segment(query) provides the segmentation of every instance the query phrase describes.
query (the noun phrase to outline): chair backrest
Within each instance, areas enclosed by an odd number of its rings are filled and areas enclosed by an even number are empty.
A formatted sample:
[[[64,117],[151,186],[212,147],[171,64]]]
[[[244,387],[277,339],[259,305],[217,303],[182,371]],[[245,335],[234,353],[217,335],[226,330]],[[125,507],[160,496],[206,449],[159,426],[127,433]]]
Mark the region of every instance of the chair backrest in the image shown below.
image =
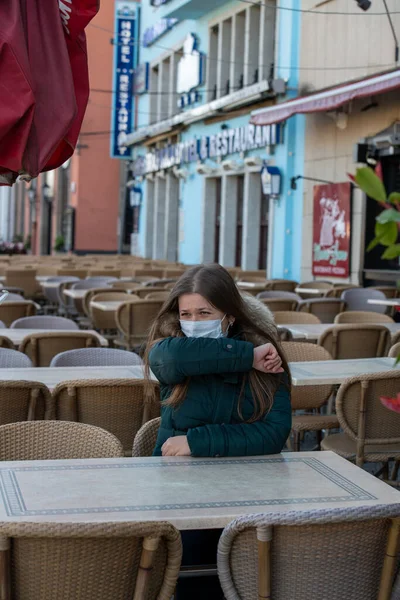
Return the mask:
[[[6,275],[5,284],[11,286],[18,286],[24,290],[24,294],[26,298],[32,298],[35,294],[40,289],[36,280],[36,275],[37,273],[35,269],[6,269]]]
[[[82,600],[124,600],[128,599],[165,600],[173,596],[181,565],[182,547],[180,533],[171,524],[164,522],[121,522],[64,523],[28,523],[22,530],[11,524],[2,531],[2,542],[10,547],[10,559],[7,563],[5,579],[13,582],[13,589],[21,590],[21,597],[44,600],[66,597]]]
[[[109,431],[119,439],[127,456],[131,454],[134,437],[142,425],[148,421],[160,415],[160,402],[150,400],[145,397],[143,380],[128,379],[130,380],[100,380],[70,381],[59,384],[53,391],[53,397],[55,401],[57,419],[62,420],[81,422],[97,426]],[[158,384],[154,383],[155,390],[158,391]]]
[[[351,284],[345,284],[341,285],[334,285],[334,287],[330,289],[329,289],[325,292],[324,297],[329,298],[341,298],[342,293],[347,290],[350,289],[356,289],[360,288],[360,286]]]
[[[0,335],[0,348],[9,349],[15,349],[15,346],[12,340],[5,335]]]
[[[96,335],[82,331],[71,332],[62,332],[36,333],[26,336],[23,340],[20,346],[20,351],[28,355],[35,367],[45,367],[49,366],[53,357],[58,354],[65,351],[74,349],[96,347],[100,347],[100,340]]]
[[[376,290],[380,291],[384,294],[386,298],[398,298],[399,296],[399,291],[397,287],[393,286],[372,286],[365,289],[372,290]]]
[[[385,294],[379,290],[364,288],[359,288],[355,289],[351,289],[343,291],[341,298],[347,303],[347,310],[354,311],[368,311],[380,313],[385,313],[387,308],[386,306],[369,304],[368,301],[370,299],[385,300],[386,298]]]
[[[88,277],[92,278],[93,277],[101,277],[106,278],[106,277],[118,279],[121,275],[121,271],[116,269],[110,268],[111,269],[104,268],[102,269],[93,269],[89,270],[88,275]]]
[[[134,269],[134,276],[135,278],[140,277],[150,277],[154,279],[159,279],[163,278],[164,274],[164,269],[142,268],[136,268],[138,269]]]
[[[117,330],[116,317],[116,311],[105,311],[98,308],[91,303],[95,302],[108,301],[133,302],[137,300],[137,296],[130,294],[124,291],[116,291],[112,288],[112,293],[100,293],[92,296],[90,307],[90,314],[93,325],[94,328],[101,331],[106,330]]]
[[[14,302],[4,303],[0,304],[0,320],[4,322],[8,328],[12,323],[18,319],[25,317],[32,316],[36,314],[36,307],[34,303],[30,301],[25,301],[21,302]]]
[[[392,345],[389,351],[388,356],[391,357],[398,359],[397,358],[400,354],[400,342],[395,343],[397,344]]]
[[[304,313],[296,311],[280,311],[278,312],[274,312],[274,320],[277,325],[286,324],[320,324],[321,322],[318,317],[310,313]]]
[[[115,293],[115,289],[110,286],[108,287],[100,287],[93,289],[89,289],[85,294],[82,303],[84,312],[87,317],[91,319],[91,311],[90,304],[93,297],[101,293],[102,294],[111,293]]]
[[[58,275],[61,276],[66,276],[75,277],[78,279],[85,279],[87,275],[87,271],[86,269],[64,268],[58,270]]]
[[[124,289],[128,291],[134,290],[142,288],[142,284],[133,282],[132,281],[126,282],[128,281],[124,281],[116,280],[118,281],[114,281],[111,283],[111,287],[116,288],[120,289],[118,290],[122,290]]]
[[[381,397],[396,397],[400,388],[400,370],[393,370],[371,375],[363,375],[349,379],[341,385],[336,400],[336,409],[340,424],[344,431],[349,437],[357,442],[357,462],[361,461],[367,444],[400,444],[400,414],[390,410],[383,405],[380,400]]]
[[[330,282],[324,281],[314,280],[312,281],[299,283],[297,287],[300,289],[303,288],[327,290],[331,289],[334,285]]]
[[[135,290],[135,295],[142,299],[145,299],[147,295],[154,292],[159,293],[162,291],[164,291],[159,288],[160,287],[146,286]]]
[[[22,421],[43,420],[54,419],[54,403],[50,392],[44,384],[30,381],[9,381],[5,380],[0,382],[0,425]]]
[[[390,506],[382,511],[382,506],[357,508],[326,508],[320,511],[310,510],[296,511],[242,516],[232,522],[224,529],[219,542],[217,559],[218,573],[224,596],[228,600],[253,600],[257,598],[271,598],[278,600],[317,598],[333,600],[374,600],[378,598],[389,598],[387,594],[380,595],[379,591],[389,532],[392,524],[390,517],[398,517],[398,509]]]
[[[298,282],[293,280],[277,279],[271,279],[273,280],[268,280],[267,287],[268,290],[284,291],[289,293],[291,292],[293,293],[298,285]]]
[[[71,289],[77,290],[94,289],[99,288],[99,286],[103,286],[103,284],[106,288],[109,284],[109,280],[101,279],[86,279],[86,280],[75,282],[71,287]]]
[[[40,316],[26,317],[18,319],[11,324],[11,328],[16,329],[52,329],[79,330],[78,325],[70,319],[54,316],[49,316]]]
[[[70,350],[56,355],[52,360],[50,366],[52,367],[107,366],[134,366],[143,364],[142,359],[136,353],[110,348],[82,348],[84,349]]]
[[[35,421],[14,423],[0,426],[0,460],[41,460],[78,459],[120,457],[124,456],[122,445],[116,437],[103,429],[89,425],[79,423],[51,420],[53,421]]]
[[[0,321],[0,329],[5,329],[6,327],[5,323],[2,321]]]
[[[298,301],[288,298],[260,298],[260,301],[265,305],[273,312],[296,311],[298,305]]]
[[[334,359],[346,359],[369,358],[385,356],[390,343],[391,338],[389,330],[384,325],[366,324],[347,324],[345,325],[335,325],[329,328],[319,337],[318,344],[328,350]]]
[[[365,323],[374,323],[378,324],[383,323],[394,323],[393,319],[387,315],[369,311],[346,311],[338,314],[335,318],[334,323],[337,324]]]
[[[319,298],[317,299],[309,299],[301,301],[298,307],[298,312],[304,312],[313,314],[319,318],[322,323],[333,323],[336,315],[344,311],[346,307],[344,300],[333,298]]]
[[[179,278],[181,275],[185,273],[186,269],[184,268],[180,269],[180,268],[173,269],[175,268],[167,268],[169,269],[165,269],[163,274],[163,278]]]
[[[140,428],[135,437],[132,450],[132,457],[148,457],[152,456],[155,446],[161,422],[161,417],[157,417],[147,422]]]
[[[150,327],[165,302],[158,300],[138,300],[140,301],[126,303],[120,306],[116,314],[116,321],[118,329],[123,336],[128,345],[141,343],[145,341]]]
[[[331,385],[313,385],[309,386],[293,386],[291,393],[291,402],[293,410],[317,408],[322,407],[332,394],[333,390]],[[332,356],[323,347],[308,343],[290,341],[281,343],[288,362],[306,362],[332,360]]]
[[[257,294],[257,298],[260,299],[271,299],[275,298],[284,299],[290,299],[294,301],[299,302],[301,301],[301,297],[297,294],[293,292],[283,291],[274,291],[266,290],[268,291],[264,291]]]
[[[267,281],[265,277],[255,276],[240,275],[238,278],[238,282],[258,283],[267,285]]]
[[[31,361],[28,356],[16,350],[8,348],[0,347],[0,368],[28,368],[33,366]]]
[[[164,301],[168,299],[170,296],[170,292],[168,291],[153,291],[146,295],[144,299],[147,300],[160,300]]]

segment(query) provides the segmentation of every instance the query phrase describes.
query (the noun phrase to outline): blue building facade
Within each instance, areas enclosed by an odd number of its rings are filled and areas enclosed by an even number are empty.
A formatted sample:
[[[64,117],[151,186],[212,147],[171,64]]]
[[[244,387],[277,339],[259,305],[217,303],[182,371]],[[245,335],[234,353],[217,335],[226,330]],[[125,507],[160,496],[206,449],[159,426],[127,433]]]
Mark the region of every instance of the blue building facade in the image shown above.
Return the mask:
[[[273,0],[250,4],[239,1],[173,0],[145,0],[141,8],[139,65],[135,79],[137,128],[126,139],[132,150],[131,185],[141,200],[138,232],[134,235],[133,252],[150,258],[170,260],[188,264],[217,261],[227,267],[240,267],[246,270],[267,270],[267,277],[295,279],[300,277],[302,214],[302,188],[300,180],[295,191],[291,189],[290,179],[303,171],[304,117],[296,116],[285,123],[261,127],[251,124],[252,112],[297,95],[300,21],[300,13],[289,9],[298,7],[298,0],[284,0],[278,4]],[[261,173],[263,166],[281,175],[280,186],[267,175],[262,183]]]

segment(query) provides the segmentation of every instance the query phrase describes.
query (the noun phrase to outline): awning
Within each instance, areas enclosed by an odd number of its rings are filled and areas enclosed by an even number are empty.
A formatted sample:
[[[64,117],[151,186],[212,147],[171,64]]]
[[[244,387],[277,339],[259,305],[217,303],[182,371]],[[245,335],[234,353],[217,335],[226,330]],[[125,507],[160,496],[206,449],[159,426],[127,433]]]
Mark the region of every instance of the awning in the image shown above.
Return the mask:
[[[372,96],[384,93],[400,87],[400,68],[396,70],[368,77],[355,81],[330,88],[324,90],[307,96],[300,97],[263,109],[258,110],[251,113],[251,123],[258,125],[268,125],[281,122],[296,114],[302,114],[318,112],[328,112],[334,110],[355,99]]]

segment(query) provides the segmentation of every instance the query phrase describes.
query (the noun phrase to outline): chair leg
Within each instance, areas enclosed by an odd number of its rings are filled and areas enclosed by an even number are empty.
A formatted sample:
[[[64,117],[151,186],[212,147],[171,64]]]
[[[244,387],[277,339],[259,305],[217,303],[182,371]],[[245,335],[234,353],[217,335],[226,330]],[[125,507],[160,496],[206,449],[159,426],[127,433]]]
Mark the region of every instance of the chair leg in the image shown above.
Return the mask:
[[[391,477],[390,476],[391,481],[396,481],[398,476],[400,464],[400,460],[396,460],[394,464],[392,472]]]
[[[397,558],[400,536],[400,518],[393,518],[391,521],[388,537],[386,550],[381,577],[378,600],[390,600],[394,576],[397,563]]]
[[[323,438],[322,434],[322,430],[318,430],[317,429],[316,434],[318,449],[320,450],[322,439]]]

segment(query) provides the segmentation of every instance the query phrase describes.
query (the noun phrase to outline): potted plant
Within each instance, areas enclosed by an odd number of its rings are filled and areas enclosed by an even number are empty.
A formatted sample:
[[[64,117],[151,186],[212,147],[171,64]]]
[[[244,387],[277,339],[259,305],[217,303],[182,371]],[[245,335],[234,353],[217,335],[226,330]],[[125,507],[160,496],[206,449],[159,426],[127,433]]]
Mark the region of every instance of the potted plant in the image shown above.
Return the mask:
[[[65,251],[65,241],[63,236],[61,235],[57,235],[55,240],[54,249],[56,253],[64,253]]]

